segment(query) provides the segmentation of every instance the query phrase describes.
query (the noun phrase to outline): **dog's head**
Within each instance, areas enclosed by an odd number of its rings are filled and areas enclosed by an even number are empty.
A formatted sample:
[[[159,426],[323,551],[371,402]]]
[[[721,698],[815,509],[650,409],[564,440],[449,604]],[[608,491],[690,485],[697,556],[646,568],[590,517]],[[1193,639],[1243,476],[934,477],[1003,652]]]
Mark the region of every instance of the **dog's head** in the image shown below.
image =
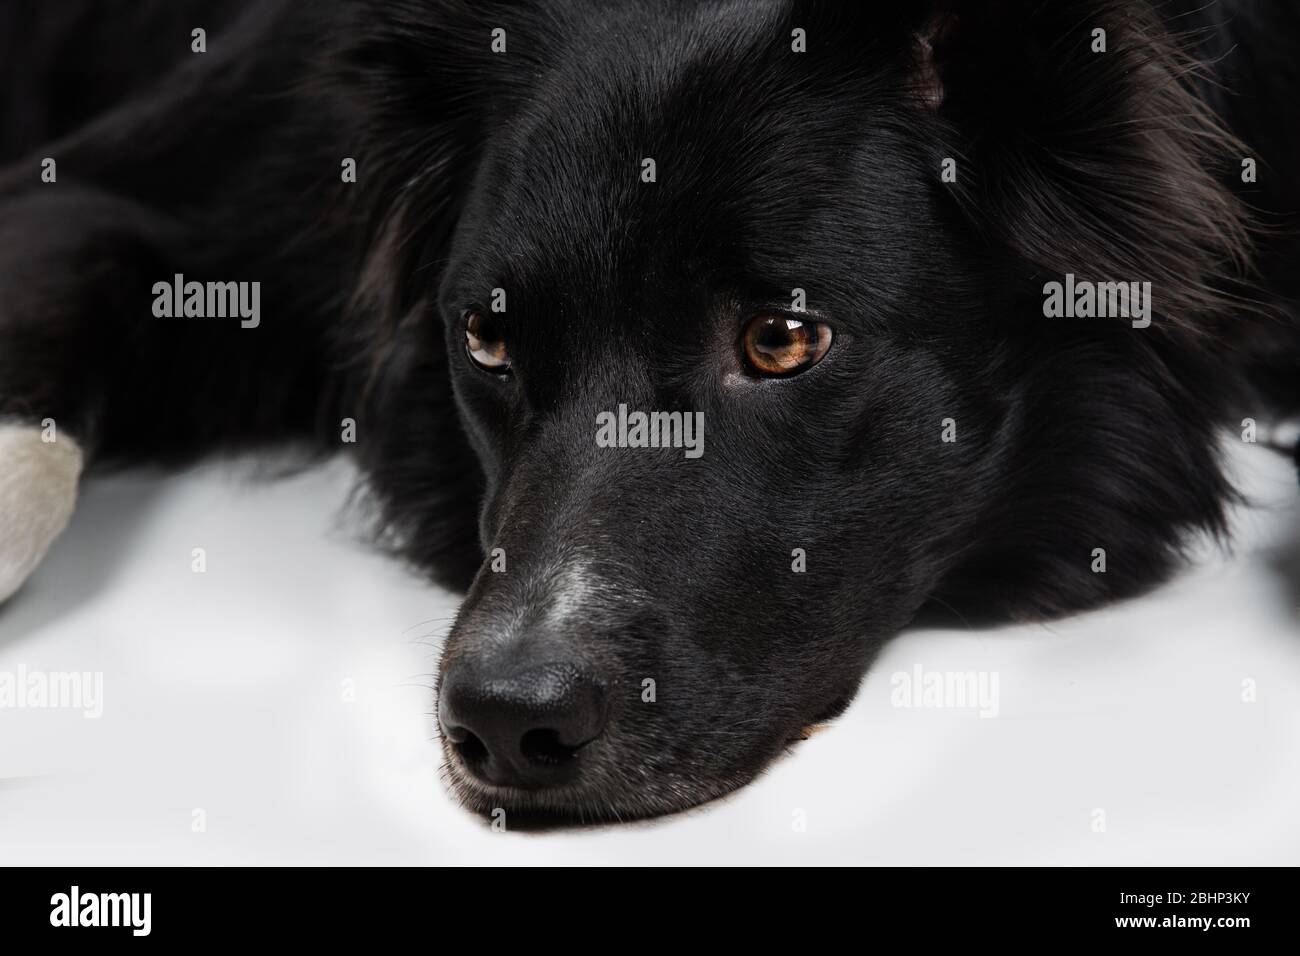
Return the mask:
[[[1144,588],[1165,569],[1180,529],[1217,522],[1223,489],[1208,436],[1212,397],[1194,391],[1200,328],[1224,308],[1227,264],[1240,249],[1240,213],[1210,176],[1211,151],[1228,143],[1184,84],[1184,62],[1149,12],[1125,3],[942,4],[684,3],[468,5],[383,3],[345,62],[371,124],[360,168],[377,213],[358,300],[368,321],[370,440],[363,452],[393,535],[412,559],[470,587],[441,661],[439,714],[454,785],[471,805],[614,819],[681,809],[749,780],[807,725],[832,715],[850,699],[873,651],[930,600],[971,601],[1018,615],[1064,611]],[[1122,319],[1045,319],[1042,285],[1067,273],[1087,280],[1152,282],[1156,315],[1149,329]]]

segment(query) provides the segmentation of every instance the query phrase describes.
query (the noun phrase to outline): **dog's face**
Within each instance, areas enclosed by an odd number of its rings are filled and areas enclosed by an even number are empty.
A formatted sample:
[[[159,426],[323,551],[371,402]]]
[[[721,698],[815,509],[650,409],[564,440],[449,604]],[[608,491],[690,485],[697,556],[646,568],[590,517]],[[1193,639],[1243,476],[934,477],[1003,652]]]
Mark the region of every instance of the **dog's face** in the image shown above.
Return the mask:
[[[839,37],[839,15],[814,7],[705,4],[608,10],[599,23],[549,25],[547,67],[502,91],[461,169],[455,219],[442,239],[439,289],[403,330],[405,348],[446,353],[403,362],[404,370],[447,367],[461,423],[482,475],[478,533],[485,557],[449,637],[441,666],[439,713],[452,781],[471,806],[618,819],[683,809],[747,782],[806,726],[835,714],[851,697],[873,652],[949,580],[1028,464],[1017,452],[1032,427],[1029,383],[1062,388],[1138,359],[1122,333],[1091,333],[1083,358],[1069,369],[1040,363],[1035,381],[1019,365],[1070,347],[1075,330],[1022,337],[1016,281],[1029,270],[1013,250],[993,250],[961,216],[942,175],[944,126],[934,111],[944,91],[910,20],[881,20],[878,36]],[[621,416],[677,412],[677,448],[613,442]],[[1024,603],[1067,606],[1095,599],[1088,585]],[[1069,515],[1062,530],[1086,572],[1089,541]],[[793,49],[793,26],[815,37],[810,53]],[[1044,498],[1068,492],[1065,478],[1035,486]],[[507,29],[507,44],[537,43],[539,34]],[[1074,425],[1064,411],[1052,442]],[[1011,525],[999,546],[1026,532]]]
[[[872,115],[870,82],[850,90],[795,56],[774,55],[771,33],[733,9],[724,26],[686,17],[566,64],[538,89],[527,122],[490,140],[455,236],[440,298],[453,377],[466,427],[488,480],[480,530],[485,550],[501,549],[476,579],[445,653],[442,718],[456,775],[479,801],[637,815],[694,803],[746,781],[805,726],[830,715],[851,696],[874,643],[904,624],[933,582],[931,548],[952,522],[961,470],[941,439],[942,421],[977,399],[959,367],[976,359],[969,347],[906,338],[935,317],[933,269],[955,256],[935,203],[927,159],[891,114]],[[549,683],[567,679],[594,686],[556,708],[600,709],[551,745],[550,759],[573,764],[571,774],[532,771],[548,747],[512,752],[512,737],[556,723],[544,700],[498,732],[479,711],[550,692]],[[598,442],[599,416],[619,409],[692,415],[696,448],[615,447]],[[710,69],[752,58],[728,84]],[[495,702],[460,700],[495,692]]]

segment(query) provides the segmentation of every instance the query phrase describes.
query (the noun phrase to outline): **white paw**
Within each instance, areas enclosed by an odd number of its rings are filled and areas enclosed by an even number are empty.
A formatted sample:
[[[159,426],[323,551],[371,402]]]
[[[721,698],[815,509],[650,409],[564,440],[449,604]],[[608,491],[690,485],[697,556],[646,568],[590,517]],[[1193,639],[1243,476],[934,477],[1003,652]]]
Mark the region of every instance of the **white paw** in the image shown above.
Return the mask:
[[[83,465],[83,453],[73,440],[60,433],[53,442],[42,441],[42,429],[32,425],[0,424],[0,604],[15,593],[40,562],[53,541],[67,525],[75,506],[78,481]]]

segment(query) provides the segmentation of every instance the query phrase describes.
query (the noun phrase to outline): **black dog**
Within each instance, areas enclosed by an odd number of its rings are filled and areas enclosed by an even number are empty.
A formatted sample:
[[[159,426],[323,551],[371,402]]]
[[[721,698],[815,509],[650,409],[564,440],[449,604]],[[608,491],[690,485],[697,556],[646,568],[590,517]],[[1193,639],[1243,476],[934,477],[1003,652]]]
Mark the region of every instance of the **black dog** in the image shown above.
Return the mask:
[[[616,819],[683,809],[744,784],[805,727],[843,708],[879,645],[929,604],[1029,618],[1074,611],[1141,592],[1169,573],[1189,532],[1220,532],[1231,491],[1216,456],[1216,427],[1300,405],[1300,340],[1295,319],[1300,126],[1285,123],[1300,95],[1300,13],[1285,4],[1013,0],[855,3],[372,0],[106,3],[10,0],[0,14],[0,414],[0,591],[15,589],[69,515],[81,464],[183,459],[215,447],[309,437],[322,449],[355,449],[379,509],[382,540],[440,582],[469,590],[441,662],[439,714],[454,788],[470,806]]]

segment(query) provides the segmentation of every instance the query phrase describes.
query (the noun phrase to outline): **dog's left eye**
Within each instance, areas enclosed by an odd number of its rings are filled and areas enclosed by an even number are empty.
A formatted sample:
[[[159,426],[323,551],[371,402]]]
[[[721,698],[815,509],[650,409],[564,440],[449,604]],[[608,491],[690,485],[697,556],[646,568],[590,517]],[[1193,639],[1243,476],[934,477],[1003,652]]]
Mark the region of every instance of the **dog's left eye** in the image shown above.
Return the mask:
[[[742,341],[746,362],[753,371],[763,376],[779,377],[797,374],[817,364],[829,350],[832,338],[831,328],[824,323],[811,320],[802,320],[776,314],[760,314],[751,320],[745,328]]]
[[[500,324],[493,317],[477,311],[469,311],[465,317],[466,349],[474,363],[485,370],[498,374],[503,374],[509,370],[510,364],[503,331]]]

